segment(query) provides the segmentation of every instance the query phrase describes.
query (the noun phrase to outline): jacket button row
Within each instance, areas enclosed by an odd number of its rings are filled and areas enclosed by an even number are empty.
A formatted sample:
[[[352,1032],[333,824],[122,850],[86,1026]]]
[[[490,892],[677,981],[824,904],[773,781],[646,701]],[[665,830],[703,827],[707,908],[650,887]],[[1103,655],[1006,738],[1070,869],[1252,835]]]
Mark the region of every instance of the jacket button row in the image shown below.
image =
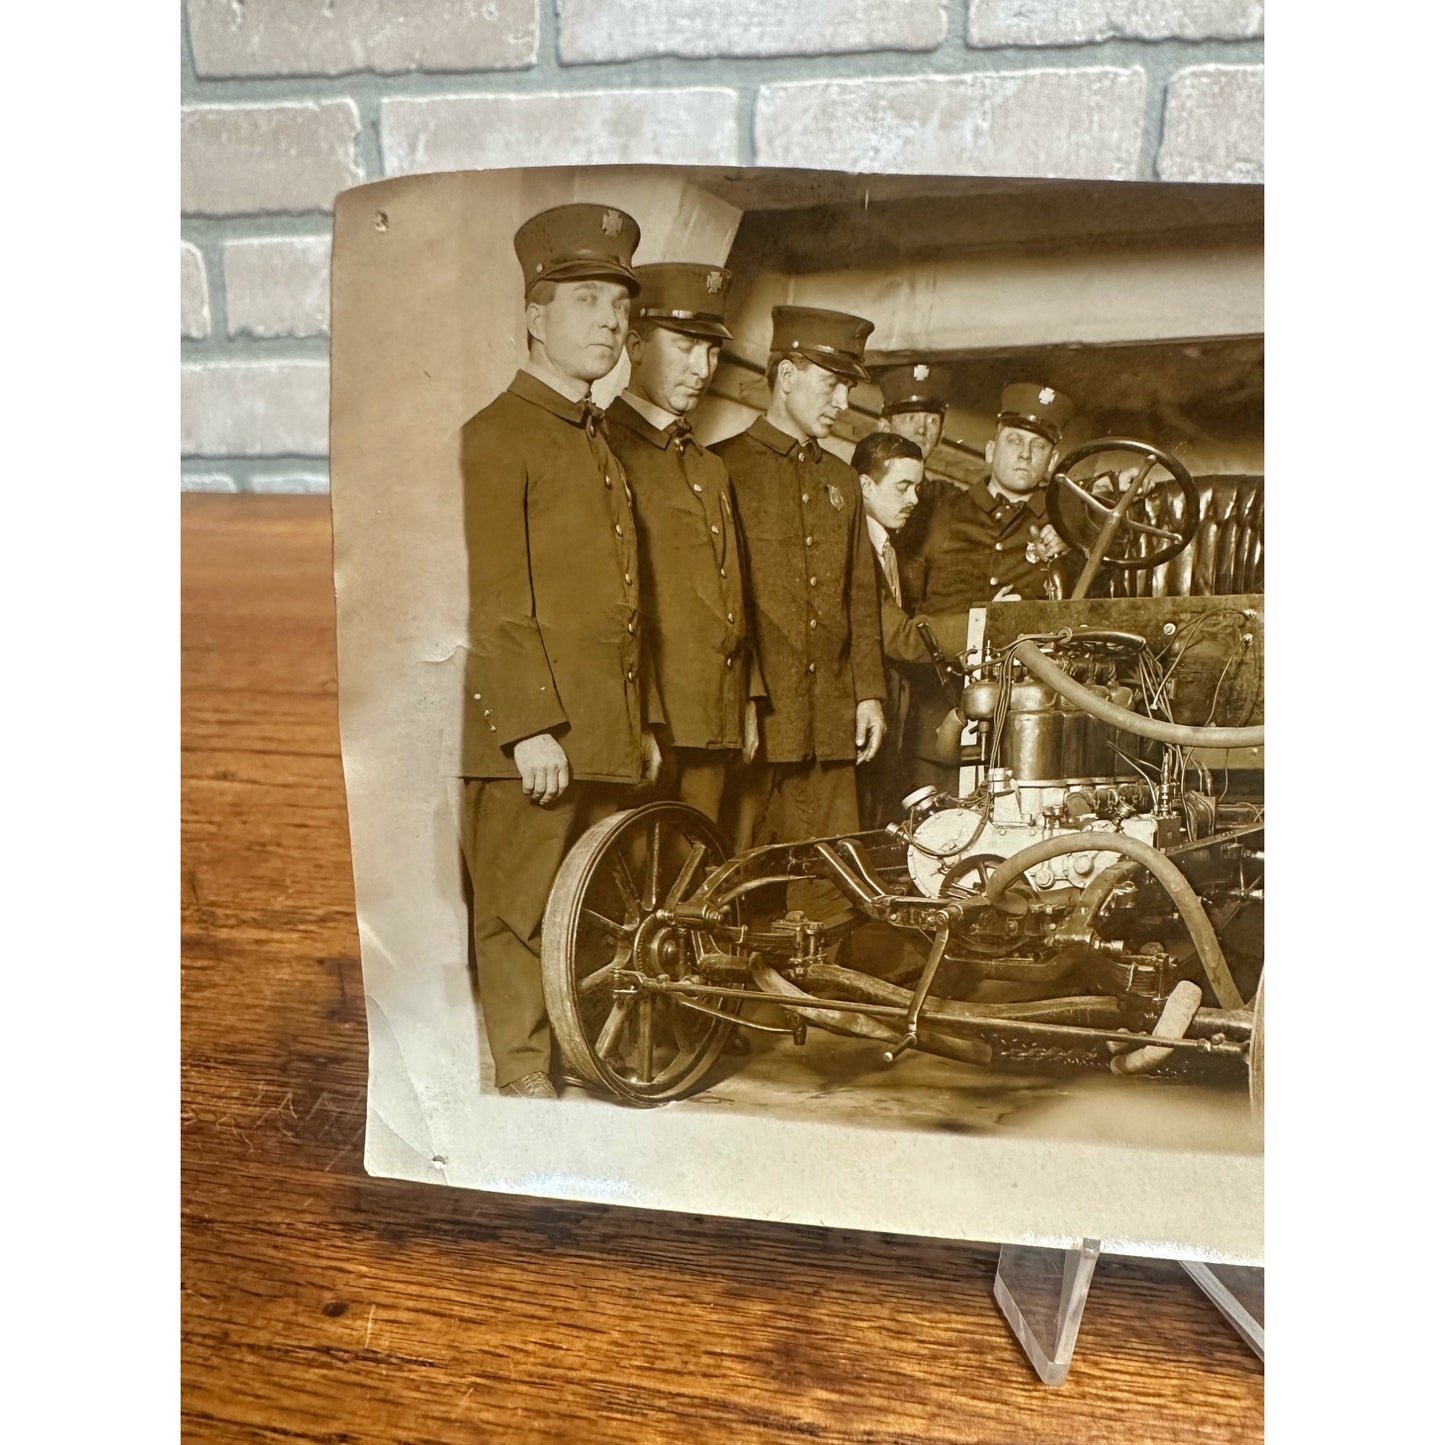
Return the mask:
[[[806,491],[801,494],[801,501],[806,504],[810,501],[810,495]]]
[[[629,684],[635,683],[635,674],[633,669],[629,668],[626,674],[626,679]]]
[[[627,624],[627,630],[630,635],[635,635],[636,631],[636,625],[634,621],[629,621]]]
[[[808,674],[814,674],[816,671],[816,663],[810,662],[807,667]]]
[[[810,587],[816,587],[818,584],[818,580],[816,576],[809,576],[809,583]]]
[[[735,621],[734,613],[730,611],[726,613],[726,621],[731,624]]]
[[[816,629],[817,625],[817,618],[810,618],[808,625],[810,629]]]
[[[633,580],[630,572],[624,572],[624,581],[626,585],[630,586]]]
[[[725,660],[725,667],[730,670],[734,664],[734,660],[732,656],[728,656]]]
[[[810,547],[813,545],[813,539],[812,535],[807,535],[805,538],[805,546]]]
[[[711,524],[710,531],[715,535],[719,535],[720,531],[719,527],[715,524]]]
[[[703,491],[702,485],[694,483],[692,485],[692,489],[696,494],[701,495]]]

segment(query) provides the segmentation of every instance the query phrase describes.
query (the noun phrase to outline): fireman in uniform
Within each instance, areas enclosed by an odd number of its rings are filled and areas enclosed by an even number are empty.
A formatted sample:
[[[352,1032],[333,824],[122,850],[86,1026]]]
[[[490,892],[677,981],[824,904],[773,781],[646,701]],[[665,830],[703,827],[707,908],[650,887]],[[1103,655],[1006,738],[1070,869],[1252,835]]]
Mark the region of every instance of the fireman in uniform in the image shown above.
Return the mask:
[[[742,777],[744,826],[756,844],[853,832],[858,826],[856,766],[873,758],[883,738],[885,694],[876,572],[858,482],[852,469],[818,444],[831,433],[856,381],[867,378],[862,354],[873,323],[845,313],[804,307],[776,307],[772,313],[772,338],[768,363],[769,407],[746,431],[715,446],[732,479],[748,566],[751,613],[770,701],[760,717],[760,758]],[[759,817],[750,831],[745,824],[751,805]]]
[[[748,634],[743,565],[726,465],[695,438],[688,419],[714,377],[722,342],[731,338],[723,319],[730,273],[717,266],[666,262],[637,269],[641,290],[634,303],[626,345],[631,367],[630,384],[608,410],[609,441],[625,467],[632,490],[642,567],[642,612],[654,652],[665,716],[663,792],[718,819],[728,761],[753,757],[757,747],[757,705],[767,695]]]
[[[918,550],[915,571],[918,610],[929,614],[967,611],[970,607],[1008,596],[1039,599],[1046,595],[1050,562],[1067,549],[1047,520],[1045,493],[1065,427],[1075,410],[1071,400],[1051,386],[1022,381],[1003,387],[995,433],[984,449],[991,475],[965,489],[955,488],[940,495]],[[914,784],[932,783],[951,793],[958,785],[957,758],[941,756],[933,735],[952,705],[936,684],[925,684],[913,710],[909,746],[916,759]]]
[[[514,244],[523,275],[529,358],[505,391],[463,426],[461,440],[470,606],[463,736],[463,850],[471,880],[479,991],[497,1087],[503,1094],[554,1098],[552,1047],[538,960],[540,924],[550,886],[567,848],[587,827],[626,804],[630,789],[655,777],[661,760],[655,732],[664,718],[643,635],[637,542],[626,476],[608,441],[590,386],[610,372],[621,354],[637,280],[630,263],[640,235],[636,221],[616,207],[573,203],[534,216],[517,231]]]

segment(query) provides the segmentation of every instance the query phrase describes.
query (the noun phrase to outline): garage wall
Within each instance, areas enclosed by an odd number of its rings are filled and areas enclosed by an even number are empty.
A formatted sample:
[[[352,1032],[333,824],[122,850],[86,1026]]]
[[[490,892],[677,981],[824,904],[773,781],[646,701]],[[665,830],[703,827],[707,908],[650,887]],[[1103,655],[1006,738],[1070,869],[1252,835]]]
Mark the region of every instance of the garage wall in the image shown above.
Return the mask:
[[[1263,178],[1263,6],[1253,0],[887,0],[426,0],[186,0],[181,23],[182,238],[181,242],[182,486],[194,490],[317,491],[327,488],[330,209],[337,191],[382,177],[459,168],[595,162],[774,165],[922,173],[1256,182]]]

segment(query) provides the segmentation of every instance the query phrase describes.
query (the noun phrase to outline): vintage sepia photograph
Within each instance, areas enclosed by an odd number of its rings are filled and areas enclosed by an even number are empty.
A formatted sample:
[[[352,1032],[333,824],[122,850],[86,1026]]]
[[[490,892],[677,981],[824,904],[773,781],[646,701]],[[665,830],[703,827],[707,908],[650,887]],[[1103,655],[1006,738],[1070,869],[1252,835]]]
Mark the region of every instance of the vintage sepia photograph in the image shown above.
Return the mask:
[[[338,197],[332,255],[331,461],[341,724],[370,1044],[366,1166],[374,1173],[483,1189],[1004,1242],[1099,1240],[1123,1253],[1261,1262],[1264,1036],[1264,478],[1263,187],[641,166],[454,172],[366,184]]]

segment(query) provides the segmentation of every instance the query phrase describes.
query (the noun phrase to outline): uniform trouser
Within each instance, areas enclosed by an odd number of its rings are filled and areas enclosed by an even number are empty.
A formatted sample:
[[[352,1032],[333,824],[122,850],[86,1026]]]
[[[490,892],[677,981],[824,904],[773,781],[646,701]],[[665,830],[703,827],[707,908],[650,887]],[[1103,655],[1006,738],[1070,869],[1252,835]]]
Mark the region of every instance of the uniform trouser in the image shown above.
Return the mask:
[[[673,748],[666,752],[662,775],[659,780],[659,790],[662,794],[695,808],[716,822],[719,818],[729,762],[739,755],[733,749]]]
[[[568,849],[588,827],[628,805],[630,789],[625,785],[574,780],[560,799],[544,809],[524,796],[519,779],[463,780],[462,845],[473,891],[473,930],[481,1005],[498,1088],[533,1072],[552,1071],[552,1041],[544,1004],[539,957],[540,926],[552,882]]]
[[[757,815],[750,847],[855,833],[859,831],[857,769],[854,761],[807,761],[794,763],[754,764],[748,771],[747,784],[755,796]],[[833,885],[821,879],[795,879],[787,885],[784,906],[826,923],[848,914],[848,905],[841,901]]]
[[[901,799],[913,790],[907,785],[911,760],[905,754],[901,738],[896,738],[891,724],[878,753],[870,762],[857,766],[858,807],[861,825],[864,829],[878,829],[902,817]]]
[[[859,824],[856,763],[849,761],[808,761],[783,763],[755,762],[738,769],[730,805],[738,820],[738,845],[740,849],[858,832]]]

